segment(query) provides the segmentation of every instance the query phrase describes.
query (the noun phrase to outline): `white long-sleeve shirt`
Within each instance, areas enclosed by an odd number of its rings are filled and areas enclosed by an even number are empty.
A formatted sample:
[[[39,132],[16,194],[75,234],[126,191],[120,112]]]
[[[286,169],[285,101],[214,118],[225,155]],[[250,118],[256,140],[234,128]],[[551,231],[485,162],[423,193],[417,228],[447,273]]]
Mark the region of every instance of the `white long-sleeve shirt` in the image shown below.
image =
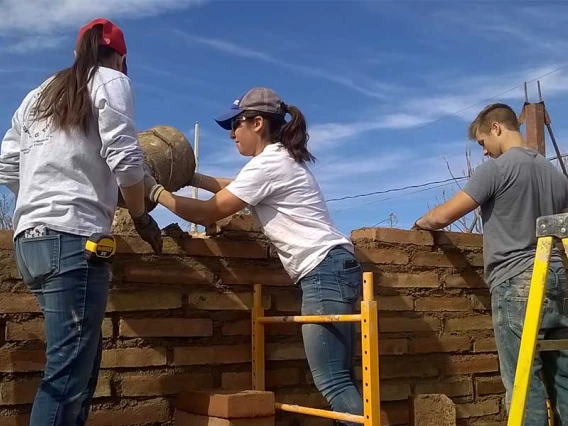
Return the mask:
[[[14,192],[16,200],[13,222],[16,235],[28,228],[43,225],[58,231],[87,236],[97,232],[109,233],[118,199],[118,186],[127,187],[143,180],[143,153],[137,139],[137,131],[134,124],[134,102],[130,81],[123,73],[107,68],[99,67],[90,83],[90,92],[95,115],[88,136],[80,130],[68,132],[53,128],[50,120],[33,121],[35,102],[40,91],[47,81],[27,95],[13,116],[12,125],[2,140],[0,159],[0,184],[4,184]]]

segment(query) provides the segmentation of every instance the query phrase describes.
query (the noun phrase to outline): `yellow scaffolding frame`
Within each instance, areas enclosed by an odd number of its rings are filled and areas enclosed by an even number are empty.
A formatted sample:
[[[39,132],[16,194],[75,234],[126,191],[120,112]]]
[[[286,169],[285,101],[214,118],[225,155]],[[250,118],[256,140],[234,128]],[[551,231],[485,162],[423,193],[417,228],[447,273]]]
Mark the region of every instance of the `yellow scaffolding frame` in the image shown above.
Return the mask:
[[[357,415],[276,402],[275,406],[277,410],[362,424],[366,426],[380,426],[380,398],[379,387],[378,304],[374,297],[373,273],[369,272],[363,272],[363,297],[361,303],[361,313],[349,315],[325,315],[275,316],[265,317],[262,301],[262,287],[259,283],[254,285],[254,291],[252,315],[252,386],[254,390],[265,390],[265,335],[264,328],[265,324],[282,323],[320,323],[343,322],[361,322],[361,330],[363,395],[364,415]]]

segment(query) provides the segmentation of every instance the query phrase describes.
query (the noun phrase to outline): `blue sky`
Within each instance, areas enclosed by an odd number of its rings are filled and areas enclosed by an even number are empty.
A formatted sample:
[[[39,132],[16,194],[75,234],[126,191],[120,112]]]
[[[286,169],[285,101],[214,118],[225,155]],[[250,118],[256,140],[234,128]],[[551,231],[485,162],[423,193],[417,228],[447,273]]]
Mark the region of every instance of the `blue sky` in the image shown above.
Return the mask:
[[[475,165],[481,161],[480,148],[466,139],[467,124],[487,102],[507,101],[519,112],[524,100],[523,82],[540,77],[543,93],[561,151],[565,152],[568,124],[563,120],[568,110],[568,68],[554,71],[568,64],[568,5],[561,2],[527,1],[460,2],[438,1],[263,1],[121,0],[118,7],[110,1],[58,0],[0,0],[0,60],[0,133],[8,129],[13,112],[25,94],[54,72],[71,64],[77,28],[92,18],[102,16],[112,19],[125,31],[128,48],[129,73],[135,92],[139,130],[163,123],[179,128],[192,142],[194,122],[200,122],[200,172],[225,177],[234,177],[248,159],[239,155],[227,132],[217,126],[212,118],[229,106],[235,98],[253,86],[266,86],[276,90],[287,103],[298,106],[309,120],[310,148],[319,161],[312,167],[327,199],[337,198],[451,178],[446,162],[458,177],[466,167],[465,152],[469,144]],[[430,189],[414,189],[328,203],[334,220],[343,232],[384,222],[392,212],[396,217],[396,227],[409,228],[421,214],[457,189],[454,184]],[[161,226],[182,221],[160,207],[153,212]],[[537,101],[535,81],[529,84],[530,101]],[[547,155],[553,155],[553,147],[547,142]],[[179,192],[190,195],[190,187]],[[210,195],[200,190],[202,198]]]

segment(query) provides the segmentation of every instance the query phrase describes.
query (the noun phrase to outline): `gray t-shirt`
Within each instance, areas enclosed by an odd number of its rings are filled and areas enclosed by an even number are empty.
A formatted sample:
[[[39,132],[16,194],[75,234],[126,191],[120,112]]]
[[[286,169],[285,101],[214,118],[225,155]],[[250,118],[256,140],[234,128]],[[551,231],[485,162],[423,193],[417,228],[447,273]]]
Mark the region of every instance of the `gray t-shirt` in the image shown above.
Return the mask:
[[[481,206],[484,238],[483,239],[485,278],[491,290],[497,285],[531,267],[533,263],[536,249],[536,219],[541,216],[556,214],[568,207],[568,179],[552,164],[535,150],[518,147],[514,147],[495,159],[491,159],[479,166],[463,190]],[[557,252],[553,253],[551,263],[562,262]]]

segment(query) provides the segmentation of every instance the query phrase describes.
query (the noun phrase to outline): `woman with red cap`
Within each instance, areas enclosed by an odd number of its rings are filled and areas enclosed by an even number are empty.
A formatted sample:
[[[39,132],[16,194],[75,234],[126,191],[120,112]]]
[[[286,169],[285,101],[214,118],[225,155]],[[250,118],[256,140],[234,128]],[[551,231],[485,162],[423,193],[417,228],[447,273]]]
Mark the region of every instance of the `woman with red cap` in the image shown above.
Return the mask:
[[[110,275],[109,264],[87,258],[85,251],[87,239],[94,234],[109,234],[120,190],[139,234],[157,252],[161,251],[161,232],[155,221],[148,215],[145,205],[145,174],[142,151],[138,143],[134,120],[134,105],[130,82],[126,74],[126,46],[121,29],[106,19],[96,19],[80,29],[73,65],[57,73],[27,95],[13,116],[12,125],[2,140],[0,160],[0,183],[8,186],[17,195],[13,219],[16,261],[24,281],[36,297],[45,318],[46,348],[46,364],[43,378],[35,398],[30,421],[31,426],[68,426],[85,424],[97,381],[102,349],[101,327],[107,303]]]
[[[304,115],[298,108],[287,104],[272,90],[260,87],[252,89],[234,102],[230,109],[216,120],[221,127],[229,131],[241,155],[253,157],[233,180],[195,174],[191,185],[216,193],[207,202],[170,194],[160,185],[154,184],[148,197],[190,222],[207,225],[250,206],[265,234],[275,247],[284,268],[294,283],[302,288],[302,315],[352,314],[360,295],[362,284],[362,268],[355,257],[352,241],[335,228],[318,184],[306,164],[315,159],[307,147],[308,137]],[[355,329],[353,323],[330,323],[326,324],[303,324],[302,331],[306,354],[316,386],[327,400],[334,411],[362,415],[363,411],[362,399],[352,374],[352,360],[354,355]]]

